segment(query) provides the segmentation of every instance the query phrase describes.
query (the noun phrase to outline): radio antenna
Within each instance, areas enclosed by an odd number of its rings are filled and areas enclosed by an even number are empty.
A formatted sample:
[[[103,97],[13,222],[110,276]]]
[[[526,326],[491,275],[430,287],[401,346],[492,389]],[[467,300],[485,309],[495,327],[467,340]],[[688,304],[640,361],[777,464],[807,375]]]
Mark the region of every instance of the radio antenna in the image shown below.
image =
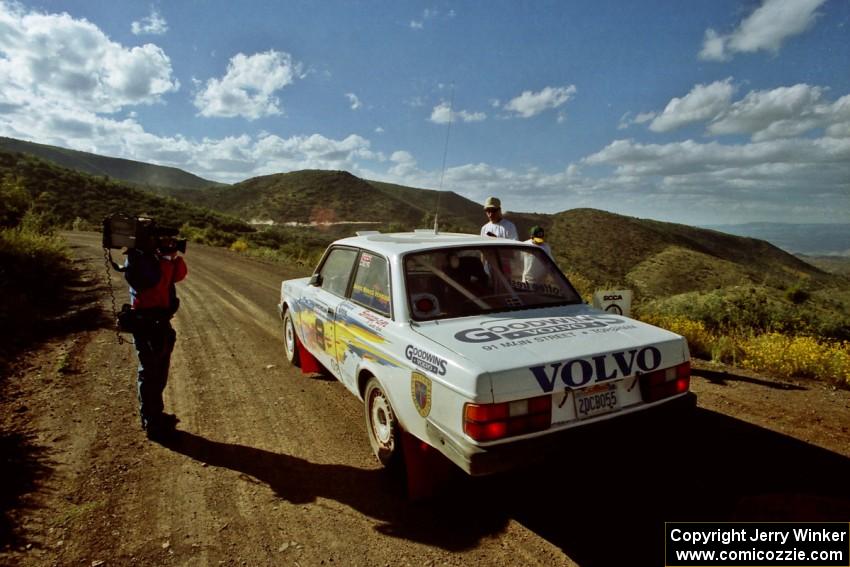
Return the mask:
[[[452,122],[453,122],[453,109],[454,85],[452,82],[450,94],[449,115],[449,119],[447,127],[441,171],[438,189],[437,203],[435,212],[434,225],[434,234],[438,234],[438,217],[444,177],[446,168],[446,164],[449,140]]]

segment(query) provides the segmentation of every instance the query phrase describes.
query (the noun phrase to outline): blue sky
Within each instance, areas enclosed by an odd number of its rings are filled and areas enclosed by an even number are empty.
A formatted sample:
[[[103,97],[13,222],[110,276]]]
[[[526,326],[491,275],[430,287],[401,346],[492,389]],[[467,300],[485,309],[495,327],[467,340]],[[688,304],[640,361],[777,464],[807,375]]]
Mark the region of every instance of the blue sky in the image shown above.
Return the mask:
[[[511,2],[89,2],[0,2],[0,135],[176,167],[216,181],[237,182],[254,176],[310,168],[347,170],[361,177],[429,188],[449,189],[477,201],[496,194],[509,211],[557,212],[577,207],[592,207],[640,217],[694,224],[752,222],[848,222],[850,218],[850,0],[755,0]]]

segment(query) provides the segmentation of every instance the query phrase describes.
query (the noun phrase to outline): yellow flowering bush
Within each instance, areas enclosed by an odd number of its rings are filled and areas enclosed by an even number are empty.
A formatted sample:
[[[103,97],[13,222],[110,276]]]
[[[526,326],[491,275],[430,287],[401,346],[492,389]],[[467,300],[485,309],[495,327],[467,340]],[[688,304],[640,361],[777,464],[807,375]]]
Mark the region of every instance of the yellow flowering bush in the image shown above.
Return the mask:
[[[230,245],[230,250],[241,253],[247,252],[249,245],[244,239],[239,239],[235,241]]]
[[[824,341],[805,336],[789,336],[778,333],[769,333],[750,337],[741,344],[745,356],[741,362],[742,366],[784,377],[798,377],[819,378],[846,387],[850,386],[850,341]]]
[[[647,314],[640,317],[645,322],[669,330],[686,338],[691,354],[699,358],[712,358],[712,348],[716,340],[715,335],[709,331],[702,322],[689,319],[681,316],[653,314]]]
[[[781,378],[797,377],[821,379],[845,388],[850,388],[850,342],[821,339],[808,336],[796,336],[775,332],[760,334],[724,333],[712,332],[701,322],[678,316],[654,314],[643,314],[641,320],[681,335],[687,339],[692,356],[733,364]]]

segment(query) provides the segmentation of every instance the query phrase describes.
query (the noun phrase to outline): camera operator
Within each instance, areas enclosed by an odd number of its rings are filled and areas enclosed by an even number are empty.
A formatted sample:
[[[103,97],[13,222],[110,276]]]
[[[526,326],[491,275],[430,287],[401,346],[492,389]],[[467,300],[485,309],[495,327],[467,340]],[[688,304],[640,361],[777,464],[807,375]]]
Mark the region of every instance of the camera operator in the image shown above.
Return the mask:
[[[128,283],[131,302],[130,308],[135,322],[132,331],[139,361],[137,381],[142,426],[149,439],[161,439],[173,431],[177,421],[175,416],[163,413],[164,407],[162,396],[167,382],[171,354],[176,341],[176,333],[169,322],[179,307],[175,284],[187,276],[187,267],[183,257],[178,254],[179,241],[169,236],[161,236],[153,240],[152,250],[133,249],[127,250],[127,257],[122,270]]]

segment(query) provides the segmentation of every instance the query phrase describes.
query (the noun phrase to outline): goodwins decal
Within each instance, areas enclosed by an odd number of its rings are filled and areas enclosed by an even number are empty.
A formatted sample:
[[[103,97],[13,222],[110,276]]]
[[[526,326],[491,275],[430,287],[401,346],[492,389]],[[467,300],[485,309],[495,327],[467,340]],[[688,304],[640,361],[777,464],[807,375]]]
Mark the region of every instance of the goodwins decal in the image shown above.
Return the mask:
[[[408,345],[405,349],[405,355],[407,359],[417,366],[436,374],[445,375],[447,362],[446,360],[436,355],[420,349],[412,345]]]
[[[532,367],[529,369],[536,379],[544,392],[550,392],[554,390],[555,384],[559,378],[568,388],[575,388],[583,386],[592,382],[601,382],[631,375],[637,370],[646,373],[661,367],[662,357],[659,348],[648,346],[643,348],[595,356],[588,359],[580,358]]]
[[[604,327],[626,322],[623,319],[611,316],[589,315],[579,315],[567,317],[557,317],[506,323],[490,323],[457,332],[454,338],[460,341],[470,343],[483,343],[506,339],[510,340],[542,336],[561,332]]]

